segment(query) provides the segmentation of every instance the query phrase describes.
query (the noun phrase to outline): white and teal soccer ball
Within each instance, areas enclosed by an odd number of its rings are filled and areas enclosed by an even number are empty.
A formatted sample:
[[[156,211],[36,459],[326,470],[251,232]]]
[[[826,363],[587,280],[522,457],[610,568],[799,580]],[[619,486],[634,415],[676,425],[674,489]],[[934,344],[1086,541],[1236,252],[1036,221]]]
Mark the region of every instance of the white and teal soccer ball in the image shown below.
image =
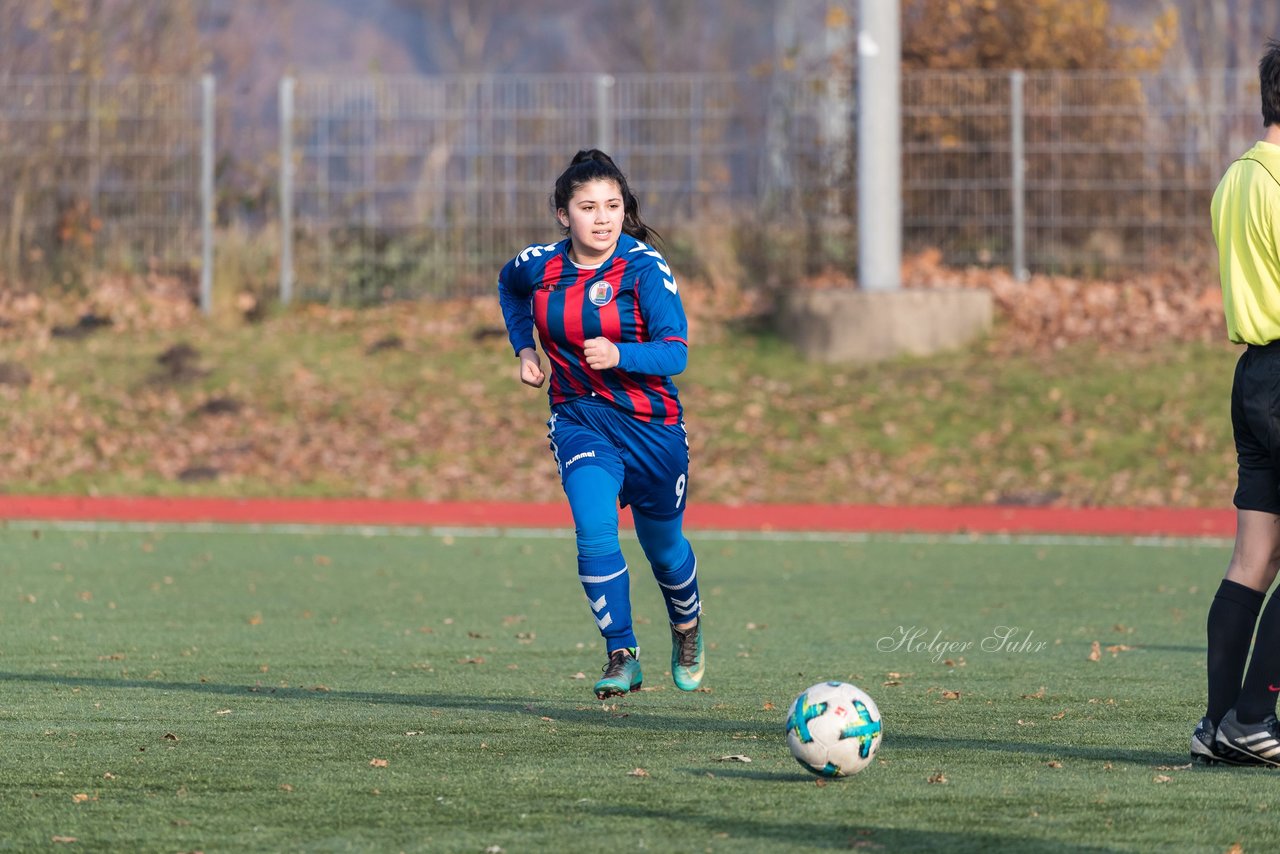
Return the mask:
[[[787,741],[792,754],[799,763],[812,773],[827,777],[838,777],[852,775],[866,768],[873,760],[881,741],[882,729],[880,714],[873,699],[855,685],[837,681],[827,681],[812,686],[801,693],[792,703],[786,722]]]

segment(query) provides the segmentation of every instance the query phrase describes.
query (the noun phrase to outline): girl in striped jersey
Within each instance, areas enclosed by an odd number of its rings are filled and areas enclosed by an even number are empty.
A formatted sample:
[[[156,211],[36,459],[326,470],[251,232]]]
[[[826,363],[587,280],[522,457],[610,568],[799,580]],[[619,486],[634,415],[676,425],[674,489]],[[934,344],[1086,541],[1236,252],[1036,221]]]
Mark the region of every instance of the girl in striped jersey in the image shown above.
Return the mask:
[[[656,233],[640,219],[638,202],[624,176],[608,155],[594,149],[579,152],[556,182],[551,202],[565,239],[553,244],[529,246],[504,266],[498,280],[499,299],[523,384],[540,388],[547,379],[534,339],[534,327],[550,366],[548,437],[575,523],[579,578],[606,646],[608,660],[593,690],[602,699],[640,689],[642,675],[631,617],[629,573],[618,539],[618,507],[630,505],[638,538],[666,603],[671,626],[673,679],[678,688],[691,692],[701,685],[705,660],[695,556],[681,529],[687,494],[689,451],[681,404],[672,378],[687,365],[687,322],[674,278],[663,257],[649,245]]]

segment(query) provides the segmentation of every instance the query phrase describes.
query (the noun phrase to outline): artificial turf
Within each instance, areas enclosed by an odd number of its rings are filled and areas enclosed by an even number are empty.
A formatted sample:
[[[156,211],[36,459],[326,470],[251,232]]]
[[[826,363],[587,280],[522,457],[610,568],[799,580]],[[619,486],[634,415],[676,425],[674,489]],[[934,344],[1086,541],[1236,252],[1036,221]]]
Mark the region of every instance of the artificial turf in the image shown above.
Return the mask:
[[[576,577],[572,539],[533,532],[137,527],[30,523],[0,528],[0,850],[161,851],[938,851],[1264,850],[1273,837],[1276,776],[1266,770],[1189,767],[1186,743],[1204,702],[1204,613],[1228,555],[1225,544],[1046,538],[775,537],[695,533],[709,647],[706,687],[687,695],[671,685],[665,612],[636,542],[626,540],[646,689],[604,704],[589,691],[604,657]],[[876,763],[856,777],[828,782],[809,775],[789,756],[781,723],[798,691],[824,678],[855,682],[877,699],[886,732]]]

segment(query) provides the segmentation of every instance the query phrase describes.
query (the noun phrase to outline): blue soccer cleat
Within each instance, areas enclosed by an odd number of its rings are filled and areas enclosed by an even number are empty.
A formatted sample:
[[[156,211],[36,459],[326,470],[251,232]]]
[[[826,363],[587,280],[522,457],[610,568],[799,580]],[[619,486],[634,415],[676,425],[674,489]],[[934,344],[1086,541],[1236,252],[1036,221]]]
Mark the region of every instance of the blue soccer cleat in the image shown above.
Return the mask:
[[[678,630],[673,625],[671,629],[672,643],[671,671],[674,683],[681,691],[695,691],[701,684],[705,670],[705,656],[700,616],[693,626],[684,630]]]
[[[601,700],[638,690],[642,685],[642,670],[634,652],[628,649],[620,649],[610,653],[609,661],[603,668],[602,678],[595,683],[594,690],[596,697]]]

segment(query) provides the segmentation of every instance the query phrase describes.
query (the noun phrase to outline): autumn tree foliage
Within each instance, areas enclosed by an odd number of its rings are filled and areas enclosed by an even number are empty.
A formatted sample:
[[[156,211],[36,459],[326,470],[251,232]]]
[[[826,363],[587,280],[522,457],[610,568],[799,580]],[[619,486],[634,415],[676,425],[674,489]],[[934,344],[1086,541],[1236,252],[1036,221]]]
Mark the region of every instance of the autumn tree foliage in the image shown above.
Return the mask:
[[[0,128],[0,235],[4,236],[0,280],[50,281],[77,288],[106,251],[150,257],[157,253],[156,229],[138,225],[171,215],[172,200],[156,188],[172,184],[177,169],[169,152],[192,146],[175,137],[167,118],[185,109],[175,100],[173,87],[149,85],[152,77],[191,78],[206,68],[211,56],[199,47],[198,5],[189,2],[161,3],[139,0],[0,0],[0,109],[6,114]],[[118,188],[139,190],[136,198]]]
[[[1014,113],[1020,113],[1025,191],[1019,195],[1025,206],[1031,264],[1040,268],[1097,274],[1155,250],[1147,226],[1166,215],[1185,214],[1187,189],[1169,189],[1158,195],[1135,193],[1119,202],[1109,188],[1121,180],[1183,188],[1186,182],[1157,180],[1162,172],[1188,167],[1176,154],[1147,150],[1142,141],[1161,137],[1145,73],[1158,69],[1178,34],[1177,10],[1169,7],[1140,30],[1115,23],[1109,0],[903,0],[904,101],[913,107],[904,117],[903,136],[906,148],[932,152],[925,167],[906,156],[907,207],[949,224],[943,248],[949,257],[1003,265],[1012,260],[1012,226],[993,227],[992,222],[1011,221],[1015,187],[1013,155]],[[909,247],[923,249],[907,234]],[[1019,84],[1013,71],[1025,72]]]
[[[902,57],[905,70],[1106,70],[1145,71],[1157,69],[1178,37],[1178,10],[1167,7],[1143,29],[1115,24],[1110,0],[902,0]]]

